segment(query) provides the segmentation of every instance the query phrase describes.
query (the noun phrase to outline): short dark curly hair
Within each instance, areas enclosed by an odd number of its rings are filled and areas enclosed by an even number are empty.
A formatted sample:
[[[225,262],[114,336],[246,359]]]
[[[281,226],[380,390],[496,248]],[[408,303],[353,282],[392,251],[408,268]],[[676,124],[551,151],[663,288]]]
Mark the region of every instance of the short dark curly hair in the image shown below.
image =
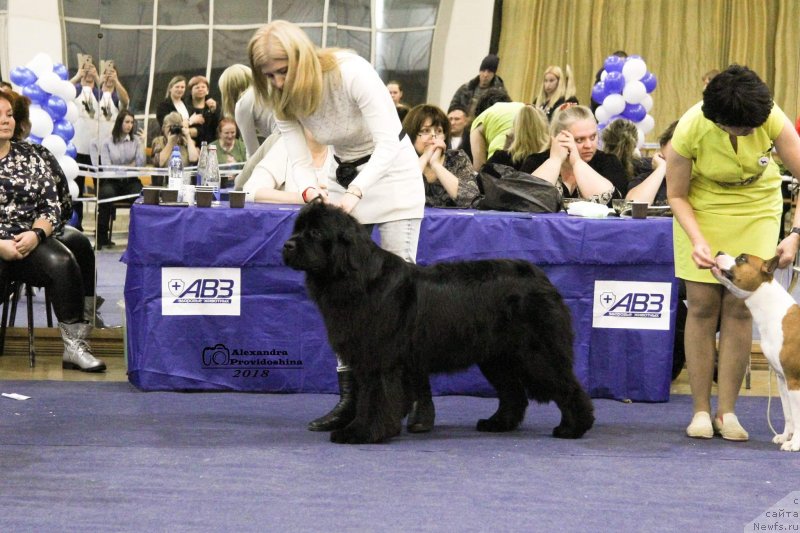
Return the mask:
[[[726,126],[735,127],[756,128],[765,123],[771,111],[774,104],[769,88],[759,77],[756,73],[747,67],[733,64],[712,79],[704,89],[702,110],[705,117],[715,123]]]

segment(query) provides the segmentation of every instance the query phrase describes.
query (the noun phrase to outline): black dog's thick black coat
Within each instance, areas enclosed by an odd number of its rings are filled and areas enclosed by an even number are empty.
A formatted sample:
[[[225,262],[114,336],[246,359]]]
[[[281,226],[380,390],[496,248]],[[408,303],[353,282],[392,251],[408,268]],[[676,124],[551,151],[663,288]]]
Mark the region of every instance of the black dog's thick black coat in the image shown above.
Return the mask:
[[[355,373],[357,394],[356,418],[345,428],[331,432],[331,441],[343,443],[377,443],[397,435],[415,393],[428,390],[428,373],[462,370],[476,363],[498,395],[499,407],[490,418],[477,422],[478,431],[512,431],[522,422],[529,397],[539,402],[555,401],[562,413],[561,423],[552,431],[555,437],[580,438],[594,422],[592,403],[573,373],[573,337],[570,314],[559,293],[540,269],[525,261],[497,260],[445,263],[424,268],[410,263],[378,247],[359,223],[339,209],[317,202],[305,207],[298,216],[292,237],[284,244],[283,257],[288,266],[306,273],[307,289],[322,313],[332,348]]]

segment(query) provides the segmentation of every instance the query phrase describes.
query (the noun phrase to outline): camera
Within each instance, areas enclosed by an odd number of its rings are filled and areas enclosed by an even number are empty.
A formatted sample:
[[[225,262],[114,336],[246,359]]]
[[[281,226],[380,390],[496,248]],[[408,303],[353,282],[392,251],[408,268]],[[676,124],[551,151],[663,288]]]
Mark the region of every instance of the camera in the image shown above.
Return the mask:
[[[178,125],[174,125],[169,128],[169,134],[172,135],[181,135],[182,133],[182,126]]]
[[[212,347],[208,347],[204,348],[202,356],[204,366],[212,366],[216,365],[221,366],[229,365],[230,359],[229,350],[225,345],[220,343]]]

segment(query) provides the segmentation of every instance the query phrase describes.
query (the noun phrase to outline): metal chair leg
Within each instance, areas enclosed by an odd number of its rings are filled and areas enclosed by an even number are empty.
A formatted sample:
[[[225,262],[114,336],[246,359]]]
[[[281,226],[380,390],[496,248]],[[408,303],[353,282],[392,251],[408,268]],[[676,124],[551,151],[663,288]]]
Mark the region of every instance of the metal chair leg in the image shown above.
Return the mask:
[[[32,369],[35,365],[34,331],[33,310],[33,290],[30,284],[26,284],[27,316],[28,314],[28,338],[29,356],[30,366]]]

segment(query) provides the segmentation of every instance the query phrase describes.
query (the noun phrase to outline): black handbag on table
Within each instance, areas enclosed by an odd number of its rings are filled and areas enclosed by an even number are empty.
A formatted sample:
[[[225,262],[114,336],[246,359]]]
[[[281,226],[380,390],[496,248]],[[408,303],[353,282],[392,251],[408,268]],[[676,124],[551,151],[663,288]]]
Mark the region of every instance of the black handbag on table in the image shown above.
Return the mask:
[[[519,171],[510,166],[492,163],[483,166],[478,177],[479,188],[483,196],[477,204],[477,209],[484,210],[512,211],[538,213],[553,213],[561,211],[562,201],[562,196],[557,187],[545,180],[530,174]]]

